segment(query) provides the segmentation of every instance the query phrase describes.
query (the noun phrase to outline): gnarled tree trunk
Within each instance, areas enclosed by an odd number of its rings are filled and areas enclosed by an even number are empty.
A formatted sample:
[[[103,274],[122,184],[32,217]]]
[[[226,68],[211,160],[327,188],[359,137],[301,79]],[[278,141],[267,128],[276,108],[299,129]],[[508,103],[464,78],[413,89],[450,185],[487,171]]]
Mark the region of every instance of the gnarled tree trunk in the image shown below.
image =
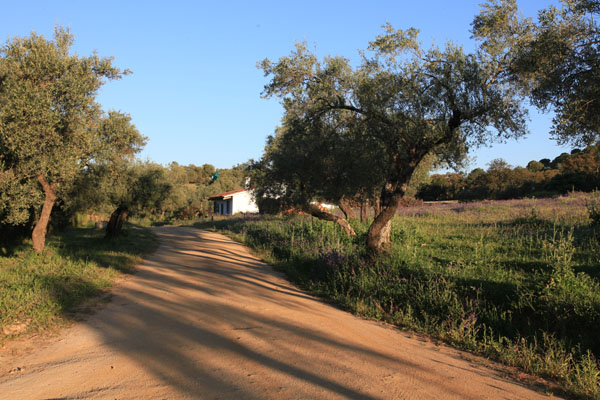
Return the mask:
[[[111,215],[110,219],[107,225],[106,230],[105,238],[113,238],[119,236],[122,230],[122,226],[128,215],[128,210],[124,207],[118,207]]]
[[[48,183],[42,175],[38,175],[37,179],[43,189],[45,195],[45,199],[40,217],[36,224],[32,233],[33,248],[38,253],[43,251],[45,247],[45,239],[52,209],[55,201],[56,200],[55,185]]]
[[[343,229],[345,233],[351,236],[356,236],[355,232],[348,222],[348,221],[343,218],[327,212],[321,209],[316,205],[311,204],[309,207],[309,213],[313,216],[324,220],[331,221],[336,223]]]
[[[392,195],[390,199],[385,206],[381,207],[381,211],[376,216],[369,228],[367,235],[367,248],[370,254],[382,253],[390,244],[391,224],[393,218],[401,202],[402,194],[397,193]]]
[[[374,206],[375,210],[379,210],[367,233],[367,249],[370,254],[374,255],[385,251],[390,244],[391,224],[393,218],[404,197],[409,182],[414,170],[426,152],[422,151],[412,153],[412,161],[407,163],[403,162],[396,162],[395,169],[395,173],[387,182],[383,189],[379,198],[375,201]]]
[[[344,214],[347,221],[348,220],[355,218],[354,210],[353,209],[351,203],[350,199],[349,201],[345,196],[342,196],[339,201],[338,205],[340,209]]]
[[[376,198],[373,202],[373,207],[374,215],[378,215],[381,211],[381,202],[380,198]]]

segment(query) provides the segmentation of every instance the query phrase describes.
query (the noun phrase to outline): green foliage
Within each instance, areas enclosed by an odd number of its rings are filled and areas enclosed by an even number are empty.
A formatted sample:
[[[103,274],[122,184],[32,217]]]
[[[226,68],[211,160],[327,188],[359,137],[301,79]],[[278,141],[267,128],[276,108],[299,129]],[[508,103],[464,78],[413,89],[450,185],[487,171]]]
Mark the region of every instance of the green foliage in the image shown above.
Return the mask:
[[[362,63],[354,69],[346,58],[327,56],[321,61],[302,44],[297,44],[294,52],[274,63],[267,59],[258,65],[270,79],[263,93],[265,97],[280,96],[285,109],[282,128],[268,141],[263,160],[257,164],[257,188],[270,198],[289,200],[294,205],[307,205],[310,201],[323,199],[339,203],[341,198],[372,197],[376,192],[379,210],[369,230],[367,245],[371,251],[380,252],[389,241],[389,224],[395,210],[407,194],[412,177],[427,156],[434,156],[439,163],[453,165],[463,160],[468,147],[484,144],[499,138],[518,137],[526,133],[525,122],[526,111],[521,105],[519,92],[503,78],[499,59],[485,57],[482,53],[468,54],[461,48],[450,43],[443,48],[422,49],[417,39],[418,30],[396,30],[387,23],[383,33],[370,43],[367,51],[361,52]]]
[[[31,220],[32,212],[38,212],[43,201],[42,190],[37,181],[41,177],[60,194],[70,191],[70,186],[87,162],[98,156],[106,142],[114,139],[107,130],[97,129],[102,112],[94,99],[105,79],[118,79],[124,72],[112,66],[112,59],[95,56],[83,57],[69,55],[73,39],[68,30],[56,27],[53,42],[35,34],[25,38],[13,38],[0,48],[0,197],[0,222],[12,224],[24,224]]]
[[[156,165],[150,164],[142,164],[135,167],[132,172],[132,182],[128,185],[126,185],[127,191],[119,197],[115,204],[125,208],[136,214],[148,213],[160,207],[167,197],[172,187],[165,175],[163,169]]]
[[[160,165],[149,162],[128,162],[124,161],[117,164],[112,163],[108,165],[96,164],[83,174],[75,187],[76,191],[72,196],[72,209],[80,211],[112,213],[117,207],[126,210],[131,214],[143,216],[152,213],[161,208],[172,190],[172,185],[165,173],[165,169]]]
[[[129,273],[142,256],[151,253],[157,246],[158,242],[150,231],[130,225],[121,241],[105,241],[103,232],[95,229],[72,228],[56,236],[50,236],[47,251],[41,255],[35,252],[25,243],[9,249],[7,254],[0,254],[0,343],[6,336],[34,331],[58,324],[71,318],[72,312],[85,301],[102,293],[120,273]]]
[[[87,211],[98,211],[110,213],[112,209],[118,207],[115,203],[123,202],[118,198],[125,195],[135,180],[132,170],[134,164],[134,157],[146,143],[146,139],[131,122],[131,116],[120,112],[110,111],[107,115],[102,115],[97,128],[99,146],[93,160],[89,161],[86,166],[77,177],[69,192],[62,200],[62,206],[72,213]]]
[[[473,20],[473,31],[475,38],[481,40],[481,50],[490,57],[498,59],[503,65],[502,74],[525,94],[529,96],[534,105],[544,110],[553,109],[556,115],[553,121],[552,133],[560,143],[572,143],[578,145],[594,145],[600,138],[600,78],[597,73],[600,56],[599,48],[600,34],[597,18],[600,11],[597,0],[564,0],[561,9],[551,6],[540,11],[536,22],[520,18],[515,0],[491,0],[484,4],[480,14]]]
[[[256,189],[256,197],[264,210],[264,202],[274,201],[278,203],[275,209],[306,208],[313,199],[338,205],[343,197],[352,198],[370,198],[381,188],[385,157],[371,158],[372,154],[383,151],[378,144],[364,138],[364,133],[359,126],[350,127],[340,132],[334,127],[342,122],[337,120],[330,123],[308,122],[297,118],[291,113],[284,117],[283,126],[278,128],[275,135],[269,137],[262,160],[251,165],[252,177],[252,184]],[[350,119],[352,115],[345,115],[339,118]]]
[[[600,397],[597,330],[600,325],[600,265],[598,261],[597,239],[589,228],[586,205],[591,195],[574,194],[560,198],[411,207],[400,210],[392,225],[392,246],[388,254],[373,260],[366,258],[363,245],[368,226],[355,220],[356,240],[345,236],[336,226],[306,217],[254,217],[209,221],[196,226],[226,232],[256,249],[300,285],[332,300],[352,311],[371,318],[381,319],[413,330],[425,332],[463,348],[478,352],[539,375],[555,379],[571,394],[591,398]]]
[[[600,152],[597,145],[588,147],[583,150],[576,149],[569,154],[564,153],[552,160],[546,159],[538,161],[531,161],[526,168],[517,167],[511,168],[502,161],[494,160],[487,171],[480,169],[473,170],[467,177],[451,173],[439,175],[433,175],[428,182],[420,186],[417,197],[427,200],[449,200],[453,199],[466,200],[501,199],[519,198],[532,196],[541,197],[564,194],[570,191],[594,191],[600,187]]]
[[[538,161],[533,160],[528,163],[526,168],[530,171],[533,172],[537,172],[541,171],[544,167],[544,166],[545,165]]]
[[[586,204],[587,206],[589,218],[593,227],[600,227],[600,200],[596,194],[595,198],[592,199]]]
[[[600,145],[590,146],[583,150],[564,158],[559,166],[561,171],[560,180],[555,181],[555,186],[564,191],[569,185],[571,190],[591,191],[600,189]]]
[[[105,117],[95,99],[99,89],[106,79],[117,79],[129,72],[119,70],[112,65],[112,59],[99,57],[95,54],[87,58],[69,54],[74,37],[62,27],[56,27],[53,42],[33,33],[27,38],[13,38],[0,48],[0,224],[22,225],[27,224],[35,225],[32,234],[33,247],[38,252],[43,252],[48,225],[55,203],[68,207],[74,205],[70,195],[78,190],[73,187],[84,171],[89,172],[95,162],[110,171],[110,164],[130,158],[144,146],[145,140],[131,123],[131,117],[112,111]]]
[[[416,194],[420,198],[429,201],[435,201],[453,199],[458,197],[464,185],[465,178],[460,174],[454,173],[442,174],[444,175],[436,174],[432,175],[427,183],[422,184]]]
[[[215,167],[209,164],[198,166],[192,164],[184,166],[172,161],[166,168],[155,163],[120,163],[120,169],[107,170],[103,167],[97,167],[87,175],[88,181],[80,185],[78,192],[89,212],[96,210],[104,210],[109,213],[117,207],[127,209],[135,219],[150,224],[154,222],[162,224],[179,220],[189,220],[210,212],[212,204],[207,199],[214,194],[241,188],[247,175],[246,165],[242,164],[229,169],[218,170],[220,177],[218,181],[213,181],[212,177],[215,173]],[[83,195],[83,188],[90,188],[90,193]]]
[[[147,138],[141,135],[137,128],[132,124],[130,115],[116,111],[109,111],[108,113],[101,116],[97,129],[97,134],[99,142],[95,153],[93,161],[97,164],[108,166],[116,170],[121,164],[133,161],[134,157],[146,144]]]

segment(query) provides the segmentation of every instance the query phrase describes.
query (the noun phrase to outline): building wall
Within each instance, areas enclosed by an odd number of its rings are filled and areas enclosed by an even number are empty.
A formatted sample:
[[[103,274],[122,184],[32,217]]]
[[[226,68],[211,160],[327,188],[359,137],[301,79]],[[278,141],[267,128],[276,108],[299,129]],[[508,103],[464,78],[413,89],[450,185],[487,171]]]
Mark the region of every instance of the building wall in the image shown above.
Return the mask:
[[[255,213],[259,211],[258,207],[254,201],[250,192],[246,191],[233,194],[232,197],[222,200],[213,200],[214,204],[213,209],[214,212],[222,215],[232,215],[236,213]]]
[[[242,212],[249,213],[256,213],[259,211],[257,206],[252,196],[251,192],[247,191],[237,193],[233,195],[233,214]]]

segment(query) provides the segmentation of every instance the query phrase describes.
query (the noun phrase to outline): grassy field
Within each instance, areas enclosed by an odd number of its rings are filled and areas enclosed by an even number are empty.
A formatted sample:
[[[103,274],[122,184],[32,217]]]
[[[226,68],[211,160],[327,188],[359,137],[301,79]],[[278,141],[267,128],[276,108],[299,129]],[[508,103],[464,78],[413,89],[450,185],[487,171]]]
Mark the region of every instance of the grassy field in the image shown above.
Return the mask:
[[[533,374],[555,380],[568,395],[584,398],[600,398],[600,374],[598,360],[600,353],[600,230],[597,195],[574,194],[554,199],[533,199],[419,206],[401,209],[393,222],[392,236],[393,244],[389,254],[371,262],[365,255],[364,244],[367,225],[356,221],[352,223],[359,236],[355,239],[344,237],[336,226],[306,216],[286,217],[244,217],[202,222],[196,227],[222,231],[258,250],[266,260],[287,273],[294,282],[360,315],[389,322],[411,330],[428,334],[462,348],[485,355]]]
[[[103,239],[104,231],[87,228],[72,228],[60,234],[47,237],[46,251],[42,254],[37,254],[32,250],[30,240],[11,248],[3,248],[0,254],[0,343],[7,338],[59,325],[72,319],[72,312],[85,301],[102,293],[119,274],[132,272],[140,257],[153,251],[159,243],[149,230],[129,224],[124,231],[125,235],[117,240],[107,241]]]

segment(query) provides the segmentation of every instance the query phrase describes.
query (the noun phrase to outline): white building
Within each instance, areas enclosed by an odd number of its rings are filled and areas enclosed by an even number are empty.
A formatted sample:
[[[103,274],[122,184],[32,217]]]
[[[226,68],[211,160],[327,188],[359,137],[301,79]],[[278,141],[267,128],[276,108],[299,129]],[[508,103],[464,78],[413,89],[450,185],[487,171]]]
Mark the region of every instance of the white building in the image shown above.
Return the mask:
[[[255,213],[259,211],[257,206],[250,191],[246,189],[239,189],[231,191],[217,194],[215,194],[208,199],[214,202],[213,209],[214,213],[222,215],[232,215],[238,213]]]

